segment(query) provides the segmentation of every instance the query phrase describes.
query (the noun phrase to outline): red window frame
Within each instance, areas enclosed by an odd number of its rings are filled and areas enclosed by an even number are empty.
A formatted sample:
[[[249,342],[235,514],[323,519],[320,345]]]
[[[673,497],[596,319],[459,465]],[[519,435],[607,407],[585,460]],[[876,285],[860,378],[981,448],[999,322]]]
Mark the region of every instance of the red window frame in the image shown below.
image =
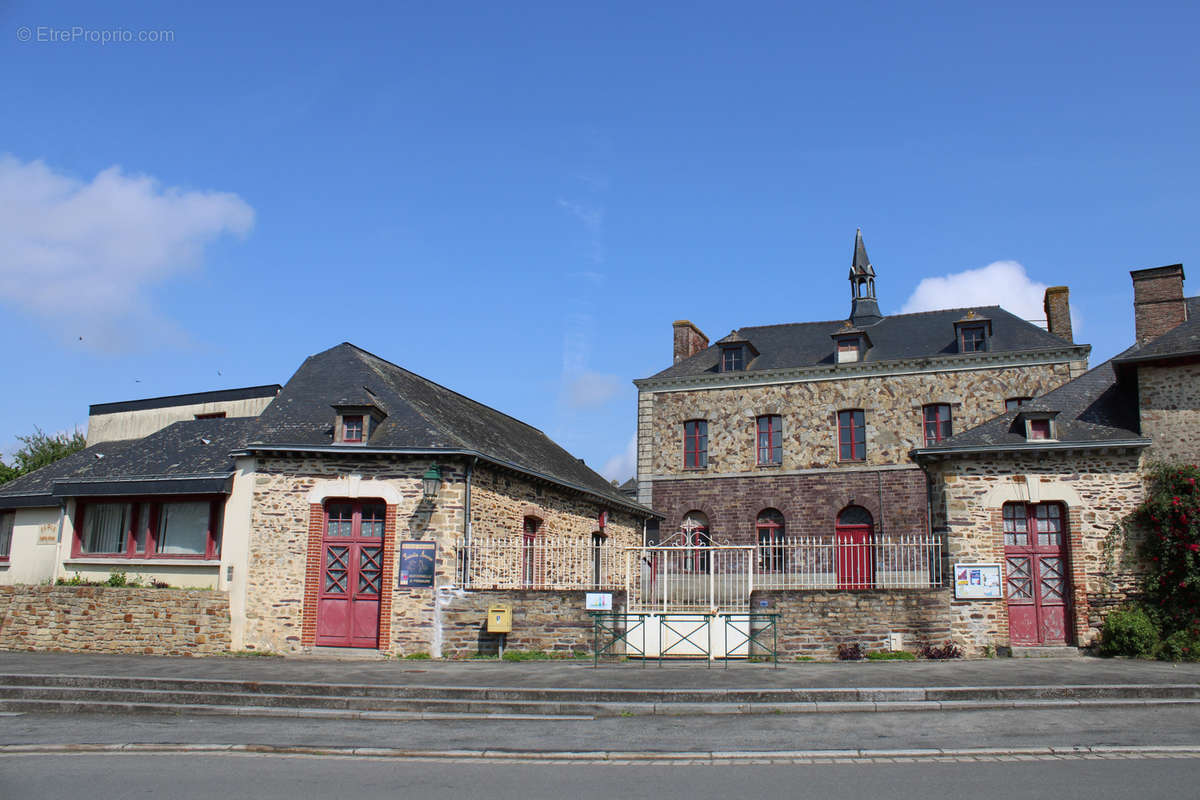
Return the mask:
[[[757,460],[757,465],[780,465],[782,460],[782,415],[769,414],[758,416],[756,420]]]
[[[363,441],[364,431],[364,415],[347,415],[342,417],[342,441],[349,443],[359,443]]]
[[[1029,429],[1029,438],[1032,440],[1047,440],[1051,438],[1051,421],[1048,419],[1028,419]]]
[[[865,412],[860,409],[849,409],[838,412],[838,457],[840,461],[865,461]]]
[[[947,404],[928,404],[923,407],[923,427],[925,446],[929,446],[940,442],[952,436],[952,425],[951,406]]]
[[[965,325],[960,327],[959,341],[960,339],[960,352],[966,353],[975,352],[985,352],[987,348],[987,335],[985,325]]]
[[[11,554],[12,539],[15,532],[15,511],[0,511],[0,563],[5,563],[9,562]]]
[[[775,509],[766,509],[758,514],[756,521],[756,535],[758,544],[759,560],[759,568],[761,572],[781,572],[786,570],[786,552],[784,544],[785,528],[785,520],[782,514]]]
[[[171,561],[186,559],[220,561],[223,515],[225,495],[174,495],[144,497],[102,497],[77,502],[73,522],[74,529],[71,555],[72,559],[130,559]],[[193,503],[206,502],[210,505],[205,554],[185,553],[157,553],[162,506],[172,503]],[[113,553],[87,553],[83,548],[87,514],[90,507],[105,504],[123,504],[130,508],[123,535],[126,544],[121,551]],[[145,531],[139,531],[143,509],[147,509]],[[137,547],[139,533],[144,535],[141,549]]]
[[[533,516],[526,516],[523,521],[522,546],[522,583],[525,588],[532,588],[536,582],[537,551],[536,546],[537,539],[542,530],[542,520]]]
[[[702,469],[707,467],[707,420],[689,420],[684,423],[684,469]]]

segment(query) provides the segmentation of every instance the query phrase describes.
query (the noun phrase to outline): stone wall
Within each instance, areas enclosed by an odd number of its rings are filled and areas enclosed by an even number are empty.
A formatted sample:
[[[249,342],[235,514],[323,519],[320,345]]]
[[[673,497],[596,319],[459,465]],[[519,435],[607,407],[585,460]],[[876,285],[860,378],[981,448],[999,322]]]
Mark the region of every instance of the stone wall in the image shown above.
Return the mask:
[[[710,536],[715,544],[756,544],[757,540],[755,525],[759,512],[772,507],[784,514],[786,536],[833,535],[838,513],[848,505],[860,505],[871,513],[878,533],[927,533],[927,503],[925,474],[920,468],[914,468],[752,477],[700,478],[689,480],[654,481],[652,490],[653,507],[667,517],[660,523],[664,538],[678,529],[688,511],[697,510],[708,516]]]
[[[440,626],[442,631],[442,656],[449,658],[463,658],[478,655],[496,654],[500,639],[499,634],[489,634],[486,629],[487,612],[490,605],[506,605],[513,610],[512,632],[505,637],[505,648],[516,650],[537,650],[559,654],[591,653],[593,649],[593,618],[585,611],[585,591],[459,591],[442,593],[439,603]],[[624,607],[624,592],[613,592],[613,609],[618,610]]]
[[[1041,395],[1071,379],[1068,363],[1019,367],[891,375],[853,376],[830,380],[661,392],[644,391],[639,402],[639,480],[700,473],[764,475],[792,470],[837,469],[910,463],[908,451],[924,445],[922,410],[924,404],[949,403],[954,431],[963,431],[1003,412],[1006,397]],[[838,463],[837,411],[847,409],[865,410],[866,462]],[[756,466],[756,417],[765,414],[781,414],[783,429],[782,463],[777,466]],[[708,420],[708,468],[688,471],[683,468],[683,422],[693,419]],[[645,395],[653,396],[651,409],[644,408]]]
[[[823,592],[755,591],[752,595],[752,610],[778,612],[778,647],[780,660],[804,656],[822,659],[836,658],[838,644],[859,643],[868,651],[890,650],[890,634],[901,634],[902,649],[914,651],[922,644],[940,645],[951,638],[951,618],[949,597],[945,588],[921,591],[863,591]]]
[[[949,561],[1004,563],[1002,507],[1006,501],[1061,502],[1066,508],[1074,641],[1080,645],[1089,644],[1097,634],[1107,611],[1135,591],[1142,569],[1134,555],[1112,531],[1145,496],[1137,454],[1133,452],[1046,453],[953,459],[931,465],[933,530],[947,532]],[[952,602],[953,636],[974,655],[986,645],[1009,646],[1007,603],[1003,600]]]
[[[387,593],[380,605],[388,618],[381,621],[380,650],[402,653],[426,652],[438,655],[446,644],[447,631],[434,598],[440,593],[456,591],[459,579],[455,545],[464,535],[466,463],[439,458],[443,481],[435,501],[422,503],[421,477],[433,462],[428,458],[383,459],[349,455],[314,459],[264,459],[258,466],[252,515],[247,586],[247,648],[301,653],[312,644],[308,632],[316,623],[315,583],[320,579],[320,539],[323,527],[322,506],[324,499],[350,496],[363,499],[382,498],[388,505],[383,584]],[[476,464],[471,481],[471,523],[473,539],[490,538],[520,541],[525,516],[539,517],[544,535],[590,544],[602,507],[611,511],[606,531],[612,545],[639,543],[641,526],[636,518],[578,494],[504,470]],[[438,546],[433,588],[398,587],[394,565],[399,542],[406,540],[434,541]]]
[[[213,591],[100,587],[45,586],[0,586],[0,649],[171,655],[217,655],[230,650],[230,619],[228,594]]]
[[[1200,462],[1200,363],[1165,366],[1144,365],[1138,367],[1137,373],[1141,426],[1141,433],[1155,442],[1145,453],[1146,460],[1175,463],[1192,464]]]

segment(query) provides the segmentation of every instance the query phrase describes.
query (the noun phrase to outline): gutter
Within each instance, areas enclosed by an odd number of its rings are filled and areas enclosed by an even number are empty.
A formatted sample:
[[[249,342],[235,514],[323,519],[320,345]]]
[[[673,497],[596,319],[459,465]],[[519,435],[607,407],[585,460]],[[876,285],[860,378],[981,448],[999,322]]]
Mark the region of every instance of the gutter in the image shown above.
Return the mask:
[[[382,448],[324,445],[265,445],[252,443],[232,452],[230,457],[248,456],[258,453],[318,453],[348,456],[361,455],[415,455],[424,456],[433,455],[456,456],[482,461],[587,495],[609,506],[616,506],[643,517],[656,517],[665,520],[665,515],[635,503],[599,493],[593,489],[542,473],[505,460],[493,457],[479,451],[470,449],[423,448]]]
[[[1147,438],[1113,440],[1098,442],[1054,442],[998,445],[981,445],[938,448],[923,448],[911,450],[909,454],[913,460],[946,455],[990,454],[1016,452],[1046,452],[1080,450],[1121,449],[1127,448],[1138,449],[1150,446],[1153,441]]]

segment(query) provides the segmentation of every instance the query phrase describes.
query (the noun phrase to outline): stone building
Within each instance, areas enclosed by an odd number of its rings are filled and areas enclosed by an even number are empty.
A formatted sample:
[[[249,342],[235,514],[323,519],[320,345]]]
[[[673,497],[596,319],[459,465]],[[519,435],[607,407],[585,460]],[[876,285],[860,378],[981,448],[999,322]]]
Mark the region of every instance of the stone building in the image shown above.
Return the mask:
[[[346,343],[308,358],[286,385],[93,406],[87,449],[0,487],[0,529],[8,539],[0,557],[0,647],[38,646],[48,634],[65,648],[203,653],[220,647],[292,653],[327,646],[447,655],[475,653],[488,637],[483,625],[490,604],[499,602],[513,609],[512,646],[545,649],[582,649],[591,635],[582,589],[614,586],[624,547],[640,544],[645,520],[654,516],[536,429]],[[133,581],[208,590],[202,597],[145,589],[110,592],[29,585],[78,575],[81,581],[104,581],[116,572]],[[165,620],[155,642],[140,633],[145,618]],[[70,621],[65,609],[81,606],[91,621]]]
[[[955,638],[975,654],[991,646],[1087,645],[1097,636],[1106,612],[1135,591],[1141,567],[1113,528],[1144,499],[1146,468],[1155,462],[1196,463],[1200,447],[1200,298],[1184,298],[1182,265],[1132,271],[1137,341],[1127,350],[1063,386],[972,429],[914,450],[914,457],[930,474],[933,531],[947,537],[950,563],[994,565],[1002,576],[1003,590],[996,598],[964,600],[951,595],[951,624]]]

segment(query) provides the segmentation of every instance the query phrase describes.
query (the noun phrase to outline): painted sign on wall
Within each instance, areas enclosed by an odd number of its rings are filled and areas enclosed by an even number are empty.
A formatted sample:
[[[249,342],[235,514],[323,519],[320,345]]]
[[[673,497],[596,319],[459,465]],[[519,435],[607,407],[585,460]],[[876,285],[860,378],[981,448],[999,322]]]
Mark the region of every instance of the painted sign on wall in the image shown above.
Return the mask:
[[[437,547],[435,542],[403,541],[400,545],[399,568],[399,580],[398,585],[402,587],[433,587],[436,561],[436,551]]]

